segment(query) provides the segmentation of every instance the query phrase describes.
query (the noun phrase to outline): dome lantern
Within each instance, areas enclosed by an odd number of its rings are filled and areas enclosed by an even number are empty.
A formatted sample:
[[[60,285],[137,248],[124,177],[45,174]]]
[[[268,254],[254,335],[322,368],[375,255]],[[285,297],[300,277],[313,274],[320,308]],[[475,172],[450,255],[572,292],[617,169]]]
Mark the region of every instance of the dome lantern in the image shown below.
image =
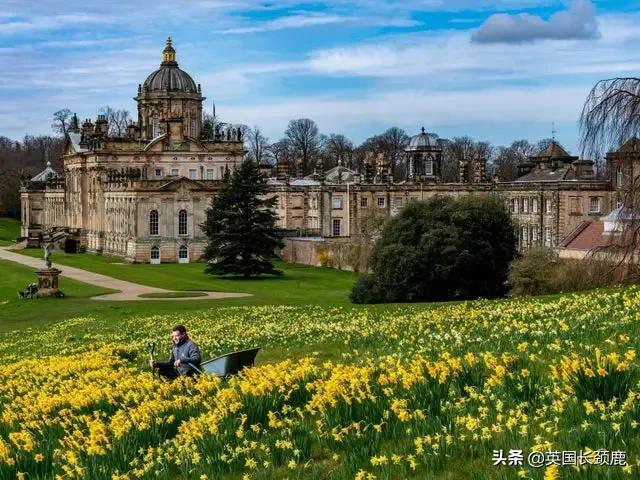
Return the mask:
[[[162,57],[162,61],[161,65],[166,66],[178,66],[176,59],[176,54],[175,50],[172,45],[172,40],[170,36],[166,39],[166,45],[163,51]]]

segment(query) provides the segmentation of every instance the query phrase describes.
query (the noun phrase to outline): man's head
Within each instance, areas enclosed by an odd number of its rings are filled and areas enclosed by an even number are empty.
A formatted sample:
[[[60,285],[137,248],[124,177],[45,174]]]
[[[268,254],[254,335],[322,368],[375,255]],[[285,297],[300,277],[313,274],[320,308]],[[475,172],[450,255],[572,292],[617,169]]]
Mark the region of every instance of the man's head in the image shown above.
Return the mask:
[[[172,340],[174,344],[178,345],[181,341],[187,337],[187,331],[185,326],[181,325],[176,325],[172,330]]]

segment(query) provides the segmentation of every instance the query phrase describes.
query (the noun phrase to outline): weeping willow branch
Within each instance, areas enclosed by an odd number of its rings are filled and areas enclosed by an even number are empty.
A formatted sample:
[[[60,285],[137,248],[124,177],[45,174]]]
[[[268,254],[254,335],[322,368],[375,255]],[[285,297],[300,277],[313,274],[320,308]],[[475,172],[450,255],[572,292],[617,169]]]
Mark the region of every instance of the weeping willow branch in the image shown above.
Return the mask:
[[[616,149],[629,139],[640,134],[640,78],[631,77],[600,80],[592,89],[588,95],[584,105],[579,122],[580,130],[580,148],[583,158],[601,158],[607,151]]]

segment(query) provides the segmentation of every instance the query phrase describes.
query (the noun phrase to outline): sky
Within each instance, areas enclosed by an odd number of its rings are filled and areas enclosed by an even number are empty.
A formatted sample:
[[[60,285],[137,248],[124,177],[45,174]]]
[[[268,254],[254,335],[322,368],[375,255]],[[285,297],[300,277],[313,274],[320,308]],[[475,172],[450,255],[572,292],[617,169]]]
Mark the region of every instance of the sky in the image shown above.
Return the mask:
[[[1,0],[0,15],[0,134],[18,140],[26,134],[51,134],[52,112],[68,107],[82,119],[95,116],[103,105],[130,110],[135,119],[137,86],[158,67],[167,35],[172,37],[179,65],[201,85],[207,111],[214,103],[220,120],[260,127],[272,142],[279,139],[291,118],[312,118],[324,134],[342,133],[357,143],[394,125],[413,135],[423,127],[446,139],[465,135],[502,146],[523,138],[534,141],[551,136],[553,124],[556,138],[570,151],[577,154],[579,113],[590,89],[600,79],[619,76],[637,76],[640,71],[640,0],[402,0],[307,1],[301,0],[157,0],[151,1]]]

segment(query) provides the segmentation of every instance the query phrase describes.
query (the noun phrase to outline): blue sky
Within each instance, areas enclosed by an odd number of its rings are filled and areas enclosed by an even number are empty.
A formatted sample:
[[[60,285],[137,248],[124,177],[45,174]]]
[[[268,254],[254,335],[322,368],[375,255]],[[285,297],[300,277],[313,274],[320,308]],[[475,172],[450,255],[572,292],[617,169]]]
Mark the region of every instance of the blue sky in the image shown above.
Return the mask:
[[[533,141],[550,136],[553,121],[557,138],[575,152],[578,138],[577,121],[585,96],[599,78],[640,74],[640,0],[621,1],[445,0],[366,1],[221,0],[113,2],[4,0],[0,5],[0,134],[19,140],[25,134],[50,134],[51,113],[60,108],[69,108],[82,118],[94,117],[103,105],[127,109],[135,115],[136,88],[158,65],[166,36],[172,35],[179,63],[202,87],[208,110],[215,99],[217,112],[224,121],[260,126],[271,140],[279,139],[289,119],[306,117],[316,120],[323,133],[343,133],[356,142],[396,125],[413,134],[422,126],[444,137],[468,135],[500,145],[525,137]]]

